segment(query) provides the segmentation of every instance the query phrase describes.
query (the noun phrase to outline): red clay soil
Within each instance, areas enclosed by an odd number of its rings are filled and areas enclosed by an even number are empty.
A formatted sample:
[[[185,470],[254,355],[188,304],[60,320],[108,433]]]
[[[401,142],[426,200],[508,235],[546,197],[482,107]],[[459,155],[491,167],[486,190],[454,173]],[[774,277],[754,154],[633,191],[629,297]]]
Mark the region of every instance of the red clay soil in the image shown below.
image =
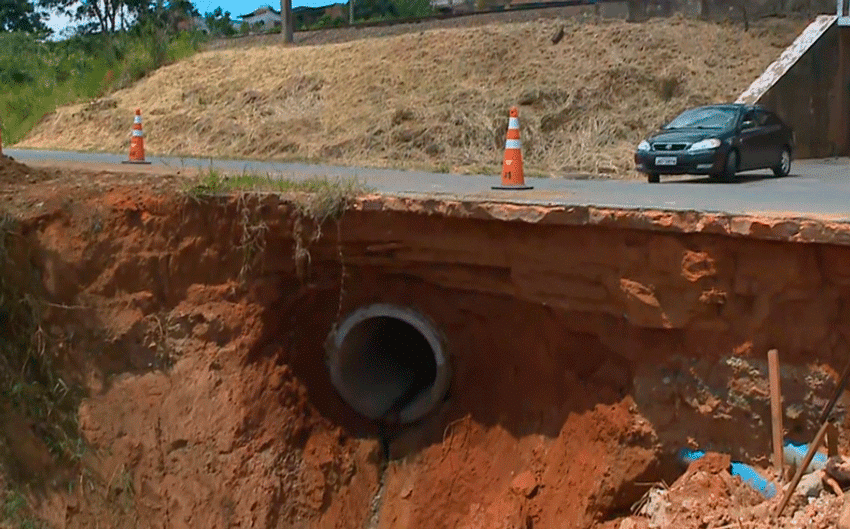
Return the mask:
[[[33,183],[54,178],[57,176],[57,171],[45,169],[33,168],[15,161],[10,157],[4,155],[0,155],[0,184]]]
[[[588,527],[611,512],[628,509],[636,491],[628,489],[637,481],[652,480],[658,476],[657,443],[651,428],[632,413],[628,402],[623,401],[610,406],[598,406],[588,411],[569,415],[562,430],[553,438],[543,435],[529,435],[518,439],[505,427],[497,426],[489,428],[468,416],[451,423],[441,444],[430,446],[412,459],[390,467],[386,479],[386,501],[382,510],[380,527],[528,527]]]
[[[54,527],[284,527],[299,526],[332,527],[351,519],[366,520],[378,479],[379,444],[376,440],[353,438],[315,412],[303,385],[283,360],[293,352],[281,347],[257,358],[250,355],[262,333],[264,311],[287,292],[273,278],[252,277],[244,284],[237,280],[243,257],[232,250],[239,245],[223,223],[181,209],[185,204],[174,196],[182,184],[179,178],[124,173],[119,175],[65,174],[63,179],[32,186],[15,185],[0,189],[0,206],[22,222],[10,252],[25,267],[27,254],[42,278],[33,290],[46,300],[43,327],[50,354],[64,360],[66,381],[83,387],[88,396],[79,407],[79,427],[87,450],[72,480],[58,468],[48,472],[42,488],[28,489],[19,483],[10,487],[28,497],[37,515]],[[6,471],[21,457],[15,450],[21,436],[8,426],[0,440]],[[44,443],[29,460],[51,460]]]
[[[526,405],[518,400],[503,427],[488,404],[482,408],[495,422],[467,417],[429,426],[443,434],[429,437],[414,429],[410,441],[414,447],[431,438],[411,462],[418,468],[411,474],[405,462],[390,465],[381,488],[382,453],[374,435],[357,434],[357,420],[348,430],[322,416],[317,407],[333,418],[350,415],[329,387],[314,386],[312,394],[296,370],[313,382],[322,376],[311,362],[326,329],[299,322],[332,312],[320,285],[297,283],[291,251],[273,252],[262,273],[252,273],[244,283],[238,280],[244,257],[237,249],[241,237],[235,200],[211,217],[209,209],[166,195],[180,185],[179,178],[135,174],[112,179],[100,174],[95,184],[77,187],[91,175],[68,175],[60,182],[4,189],[2,204],[22,221],[33,258],[43,278],[41,293],[49,302],[45,314],[51,350],[68,361],[67,376],[88,392],[79,409],[80,434],[89,448],[79,469],[81,486],[68,493],[67,476],[57,469],[52,473],[55,486],[30,496],[38,515],[58,527],[124,527],[131,524],[146,527],[360,527],[372,517],[379,527],[422,527],[495,526],[507,520],[549,526],[584,527],[611,508],[622,508],[623,487],[656,468],[656,440],[650,427],[636,415],[627,400],[598,406],[589,385],[572,378],[565,389],[551,388],[566,398],[552,425],[568,414],[561,433],[534,434],[541,424],[511,424]],[[539,406],[552,395],[546,391],[533,396]],[[402,434],[392,448],[409,452]],[[50,461],[46,447],[30,458]],[[289,270],[288,274],[270,274],[270,268]]]
[[[84,391],[77,417],[86,452],[71,470],[54,464],[40,437],[38,424],[5,417],[0,439],[0,487],[23,493],[37,516],[53,527],[240,527],[617,528],[648,522],[650,516],[630,517],[631,509],[658,482],[679,476],[669,455],[690,434],[677,417],[704,417],[702,433],[746,408],[749,420],[762,410],[761,374],[754,358],[731,382],[752,381],[723,403],[703,408],[720,384],[710,368],[669,358],[718,358],[733,354],[743,334],[761,339],[761,325],[742,316],[753,299],[723,283],[736,275],[729,256],[764,256],[764,247],[743,239],[694,239],[676,235],[558,227],[409,214],[350,211],[339,226],[330,221],[321,232],[286,199],[278,197],[189,198],[186,179],[173,174],[63,172],[51,181],[0,185],[0,209],[18,220],[15,237],[7,237],[9,259],[23,288],[42,300],[41,344],[61,364],[65,382]],[[390,463],[385,460],[375,427],[354,415],[332,388],[324,363],[324,339],[339,315],[376,300],[412,304],[431,316],[450,338],[454,380],[445,402],[425,421],[389,436]],[[717,528],[736,519],[759,520],[718,468],[699,471],[707,482],[680,482],[687,505],[689,527]],[[570,243],[584,247],[583,258],[599,260],[581,273],[608,271],[632,282],[602,279],[595,290],[578,276],[569,279],[580,288],[559,292],[557,274],[530,279],[546,261],[555,262],[545,249],[572,251]],[[769,452],[764,424],[737,431],[728,424],[713,445],[755,454]],[[24,459],[43,462],[45,480],[28,488],[12,470]],[[809,336],[785,336],[789,358],[806,357],[791,345],[822,331],[821,319],[836,321],[825,308],[809,318]],[[831,389],[828,376],[818,386],[788,392],[788,402],[822,399]],[[540,258],[520,267],[491,245],[493,239],[512,242],[514,252]],[[765,276],[779,311],[790,310],[781,286],[787,277]],[[822,289],[822,283],[794,283],[792,304]],[[729,312],[718,317],[717,299],[699,300],[711,288],[725,291]],[[647,399],[670,388],[679,398],[653,404]],[[740,267],[740,279],[757,293],[759,286]],[[722,498],[711,503],[698,499],[706,489]],[[724,327],[726,318],[737,318],[741,328]],[[687,375],[706,383],[689,389]],[[827,362],[830,355],[820,352],[808,359]],[[760,322],[781,316],[768,311]],[[823,277],[833,277],[825,260]],[[596,233],[598,246],[585,244]]]

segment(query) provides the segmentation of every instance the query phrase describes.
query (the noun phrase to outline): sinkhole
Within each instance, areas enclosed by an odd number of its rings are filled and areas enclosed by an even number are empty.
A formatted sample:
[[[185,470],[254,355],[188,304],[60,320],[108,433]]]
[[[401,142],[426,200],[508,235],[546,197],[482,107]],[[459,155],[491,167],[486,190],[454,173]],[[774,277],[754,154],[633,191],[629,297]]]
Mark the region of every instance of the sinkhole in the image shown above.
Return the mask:
[[[343,320],[338,328],[327,337],[327,363],[332,383],[342,398],[356,411],[367,418],[392,422],[409,423],[427,415],[444,396],[450,383],[450,371],[442,335],[426,316],[410,308],[387,304],[375,304],[355,310]]]

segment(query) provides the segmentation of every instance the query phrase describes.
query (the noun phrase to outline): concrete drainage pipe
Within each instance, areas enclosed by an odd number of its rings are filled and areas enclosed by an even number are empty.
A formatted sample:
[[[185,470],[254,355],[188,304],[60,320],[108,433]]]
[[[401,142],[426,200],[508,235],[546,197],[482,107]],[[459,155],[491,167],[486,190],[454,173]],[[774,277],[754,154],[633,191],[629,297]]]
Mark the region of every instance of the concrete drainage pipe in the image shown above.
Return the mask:
[[[450,370],[440,333],[425,316],[409,308],[386,304],[375,304],[357,310],[346,317],[337,330],[329,335],[327,343],[327,363],[333,385],[345,401],[355,410],[367,418],[389,420],[404,423],[415,421],[429,412],[444,396],[450,383]]]

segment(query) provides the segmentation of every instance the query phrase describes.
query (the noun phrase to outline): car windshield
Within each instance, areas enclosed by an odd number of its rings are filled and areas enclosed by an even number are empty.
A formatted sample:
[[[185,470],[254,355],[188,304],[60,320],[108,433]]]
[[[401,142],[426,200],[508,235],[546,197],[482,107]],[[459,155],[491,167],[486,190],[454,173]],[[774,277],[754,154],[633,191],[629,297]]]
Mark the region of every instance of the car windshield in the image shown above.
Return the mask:
[[[668,129],[696,128],[701,129],[725,129],[732,125],[736,113],[734,109],[710,107],[705,107],[701,108],[691,109],[682,113],[663,128]]]

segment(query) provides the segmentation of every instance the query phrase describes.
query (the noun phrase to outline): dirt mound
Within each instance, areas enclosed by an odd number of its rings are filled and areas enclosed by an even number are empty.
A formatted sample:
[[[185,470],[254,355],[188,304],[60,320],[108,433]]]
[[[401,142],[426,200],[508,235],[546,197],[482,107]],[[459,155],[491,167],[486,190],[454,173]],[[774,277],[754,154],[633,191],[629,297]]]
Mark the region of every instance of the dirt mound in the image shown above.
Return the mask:
[[[583,23],[568,18],[468,28],[442,29],[335,44],[291,48],[280,45],[211,51],[161,69],[134,86],[95,102],[62,108],[47,118],[21,143],[21,147],[60,148],[73,136],[76,148],[124,152],[135,107],[142,109],[149,153],[305,160],[357,165],[415,167],[466,172],[496,172],[501,164],[509,106],[519,103],[526,168],[529,172],[557,175],[574,172],[605,173],[620,177],[633,175],[632,150],[643,135],[688,106],[734,100],[779,54],[806,24],[800,21],[765,22],[745,33],[739,26],[672,18],[637,24],[615,21]],[[563,25],[566,36],[555,46],[550,36]]]
[[[43,169],[30,167],[14,160],[10,157],[4,155],[0,155],[0,184],[11,184],[34,183],[55,178],[57,174],[56,170]]]

